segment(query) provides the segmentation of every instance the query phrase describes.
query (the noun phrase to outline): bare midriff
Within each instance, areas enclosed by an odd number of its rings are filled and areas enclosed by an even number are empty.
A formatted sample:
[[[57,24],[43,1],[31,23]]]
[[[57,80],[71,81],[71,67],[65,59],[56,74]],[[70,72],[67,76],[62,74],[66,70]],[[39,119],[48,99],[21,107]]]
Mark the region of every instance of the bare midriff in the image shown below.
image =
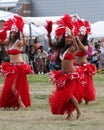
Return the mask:
[[[16,54],[18,55],[9,55],[10,57],[10,63],[14,63],[23,62],[23,59],[21,54]]]
[[[86,64],[89,62],[87,61],[86,56],[81,56],[83,57],[76,56],[76,60],[79,65]]]
[[[76,72],[76,69],[74,65],[73,67],[73,60],[69,61],[70,60],[63,60],[62,63],[62,71],[65,75],[66,74],[70,72]]]

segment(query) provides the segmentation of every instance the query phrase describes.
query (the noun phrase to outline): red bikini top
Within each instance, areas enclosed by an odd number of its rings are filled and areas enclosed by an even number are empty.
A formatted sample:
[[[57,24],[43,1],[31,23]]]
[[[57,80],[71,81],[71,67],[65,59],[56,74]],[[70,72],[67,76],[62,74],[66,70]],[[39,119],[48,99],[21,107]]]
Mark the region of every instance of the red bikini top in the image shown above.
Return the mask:
[[[85,56],[87,55],[87,53],[81,51],[77,51],[75,54],[75,56],[80,56],[78,57]]]
[[[12,50],[8,50],[7,53],[13,55],[20,54],[22,52],[20,50],[14,49],[10,49]]]
[[[68,53],[66,53],[64,57],[64,60],[73,60],[74,58],[72,54]]]
[[[63,55],[60,55],[60,59],[63,60],[73,60],[74,58],[74,56],[70,53],[66,52],[69,50],[66,50]]]

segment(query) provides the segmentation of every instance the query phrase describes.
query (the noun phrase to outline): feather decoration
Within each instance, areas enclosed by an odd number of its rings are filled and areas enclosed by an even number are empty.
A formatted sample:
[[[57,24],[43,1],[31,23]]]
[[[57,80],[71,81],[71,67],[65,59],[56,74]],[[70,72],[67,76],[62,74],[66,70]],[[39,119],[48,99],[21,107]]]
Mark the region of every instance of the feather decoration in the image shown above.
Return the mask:
[[[67,27],[72,30],[73,26],[72,17],[70,15],[66,14],[65,13],[64,17],[63,17],[55,23],[59,24],[58,25],[62,26]]]
[[[57,27],[57,29],[55,31],[56,38],[57,37],[59,37],[63,35],[63,33],[64,35],[66,31],[65,27],[61,26]]]
[[[78,21],[74,21],[76,22],[73,22],[73,31],[75,35],[78,35],[79,30],[79,26]]]
[[[86,26],[86,33],[89,34],[91,33],[91,27],[90,23],[86,20],[84,22],[84,26]]]
[[[15,15],[14,16],[14,20],[15,24],[20,32],[23,32],[24,22],[22,18],[22,17]]]
[[[8,21],[4,22],[2,29],[6,30],[10,30],[14,22],[13,23],[13,19],[10,18]]]
[[[64,22],[66,27],[67,26],[71,31],[73,27],[72,17],[69,15],[67,14],[66,13],[62,19]]]
[[[52,26],[53,22],[49,20],[45,21],[47,22],[47,25],[45,27],[49,35],[52,31]]]

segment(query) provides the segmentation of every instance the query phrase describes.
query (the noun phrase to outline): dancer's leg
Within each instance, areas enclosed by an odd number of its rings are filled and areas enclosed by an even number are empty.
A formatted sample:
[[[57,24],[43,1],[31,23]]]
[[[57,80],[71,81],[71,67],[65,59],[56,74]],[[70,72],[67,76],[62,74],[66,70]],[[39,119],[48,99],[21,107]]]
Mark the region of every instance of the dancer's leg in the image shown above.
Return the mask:
[[[19,109],[18,110],[25,108],[25,106],[22,100],[20,94],[19,96],[18,92],[15,87],[16,85],[16,79],[15,79],[11,88],[11,89],[13,93],[17,98],[19,106]]]
[[[77,112],[77,119],[80,117],[81,113],[77,99],[74,97],[76,96],[72,96],[71,100],[75,107]]]

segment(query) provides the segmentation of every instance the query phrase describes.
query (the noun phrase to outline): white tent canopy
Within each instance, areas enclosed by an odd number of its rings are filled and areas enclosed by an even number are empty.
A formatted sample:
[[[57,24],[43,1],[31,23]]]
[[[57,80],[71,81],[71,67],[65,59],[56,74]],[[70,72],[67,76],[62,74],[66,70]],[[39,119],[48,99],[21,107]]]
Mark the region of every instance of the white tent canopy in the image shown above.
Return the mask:
[[[4,11],[0,11],[0,20],[2,20],[7,21],[10,17],[11,19],[14,15],[18,15],[16,14],[15,14],[8,12]]]
[[[104,21],[97,21],[99,22],[95,22],[94,24],[91,24],[92,35],[91,33],[90,37],[96,37],[94,38],[99,37],[104,37]]]
[[[46,20],[50,20],[54,23],[62,17],[63,16],[54,16],[50,17],[23,17],[24,22],[28,24],[31,23],[33,23],[37,26],[44,26],[46,24]]]
[[[30,32],[32,37],[33,35],[33,37],[36,36],[34,37],[39,36],[43,36],[47,34],[47,32],[45,28],[43,27],[45,26],[40,26],[38,27],[32,24],[28,25],[30,24],[25,24],[24,27],[23,31],[25,34],[25,36],[29,37],[30,36]],[[30,31],[31,29],[31,32]]]

